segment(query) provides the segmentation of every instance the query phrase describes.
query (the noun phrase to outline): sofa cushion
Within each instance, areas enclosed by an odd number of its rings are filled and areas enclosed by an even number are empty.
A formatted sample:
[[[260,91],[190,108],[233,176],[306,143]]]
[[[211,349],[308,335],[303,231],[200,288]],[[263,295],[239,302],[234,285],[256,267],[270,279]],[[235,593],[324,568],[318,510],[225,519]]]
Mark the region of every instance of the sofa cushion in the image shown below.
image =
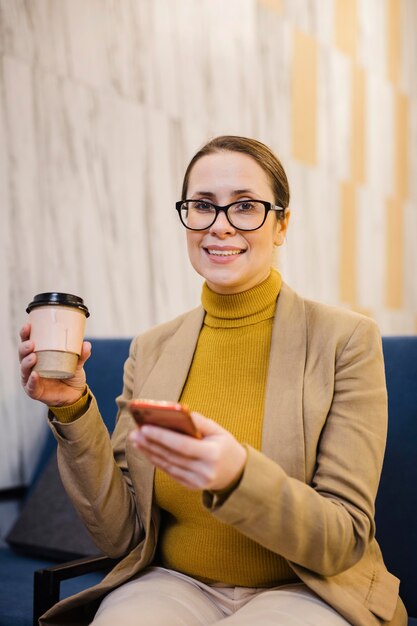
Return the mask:
[[[389,420],[387,445],[379,491],[376,501],[376,538],[380,544],[385,562],[389,570],[401,580],[400,594],[410,615],[417,617],[417,570],[416,566],[417,544],[417,472],[416,453],[417,431],[417,337],[397,337],[383,337],[383,345],[388,395],[388,406]]]
[[[16,552],[59,561],[72,559],[101,553],[94,544],[88,532],[78,516],[64,489],[58,472],[56,454],[53,454],[25,502],[17,519],[6,537],[6,541]]]

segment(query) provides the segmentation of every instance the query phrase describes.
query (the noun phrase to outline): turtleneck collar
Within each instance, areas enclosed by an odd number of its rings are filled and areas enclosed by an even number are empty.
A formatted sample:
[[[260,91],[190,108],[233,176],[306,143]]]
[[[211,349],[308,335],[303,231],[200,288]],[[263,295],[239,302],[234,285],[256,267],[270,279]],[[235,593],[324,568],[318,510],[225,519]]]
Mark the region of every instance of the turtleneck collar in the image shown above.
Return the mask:
[[[219,294],[213,291],[204,282],[202,292],[202,305],[206,312],[204,324],[211,327],[239,327],[257,323],[273,317],[277,298],[282,284],[281,276],[277,270],[271,267],[271,272],[263,282],[248,290],[234,294]]]

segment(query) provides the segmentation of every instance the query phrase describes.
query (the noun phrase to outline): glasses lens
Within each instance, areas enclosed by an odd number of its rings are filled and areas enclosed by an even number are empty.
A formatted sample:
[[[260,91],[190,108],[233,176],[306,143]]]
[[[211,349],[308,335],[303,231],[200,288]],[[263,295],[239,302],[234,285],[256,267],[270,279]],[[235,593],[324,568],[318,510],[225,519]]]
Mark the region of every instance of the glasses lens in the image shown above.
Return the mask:
[[[181,217],[182,221],[188,228],[198,230],[203,230],[210,227],[214,221],[216,216],[216,210],[211,204],[200,200],[193,201],[186,201],[181,204]]]
[[[236,228],[240,230],[255,230],[261,226],[265,217],[265,207],[261,202],[249,200],[244,200],[232,204],[228,210],[228,217],[231,224]]]

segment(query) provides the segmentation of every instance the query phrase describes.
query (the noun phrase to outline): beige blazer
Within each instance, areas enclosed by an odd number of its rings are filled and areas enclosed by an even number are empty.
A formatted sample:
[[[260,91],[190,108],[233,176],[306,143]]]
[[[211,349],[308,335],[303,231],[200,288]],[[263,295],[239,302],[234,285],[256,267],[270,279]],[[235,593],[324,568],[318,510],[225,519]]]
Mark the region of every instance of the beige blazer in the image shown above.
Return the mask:
[[[374,533],[374,502],[380,475],[386,438],[387,408],[385,381],[380,335],[375,323],[362,316],[302,299],[284,284],[278,299],[273,329],[263,428],[262,452],[250,449],[243,479],[226,501],[217,506],[206,492],[202,501],[218,519],[234,526],[247,536],[286,558],[300,579],[355,626],[406,625],[405,609],[398,599],[399,581],[386,570]],[[134,425],[124,405],[132,396],[178,401],[188,373],[205,312],[200,307],[168,323],[152,329],[132,342],[130,356],[125,365],[123,394],[118,398],[119,411],[117,424],[111,443],[94,399],[84,415],[69,425],[50,420],[57,440],[60,471],[67,490],[98,546],[108,555],[123,558],[101,584],[60,602],[42,617],[40,624],[88,624],[104,594],[126,581],[150,563],[154,556],[159,527],[159,509],[153,501],[154,469],[146,459],[126,442],[126,434]]]

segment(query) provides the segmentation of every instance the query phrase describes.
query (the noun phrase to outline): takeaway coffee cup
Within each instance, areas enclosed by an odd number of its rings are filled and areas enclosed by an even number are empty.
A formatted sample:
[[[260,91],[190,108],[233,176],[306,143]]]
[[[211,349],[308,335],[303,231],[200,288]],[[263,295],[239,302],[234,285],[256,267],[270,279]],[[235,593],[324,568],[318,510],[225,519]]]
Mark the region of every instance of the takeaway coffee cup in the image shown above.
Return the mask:
[[[31,325],[31,332],[30,339],[34,342],[37,361],[34,370],[38,372],[41,377],[60,379],[73,378],[82,347],[86,319],[89,315],[89,311],[81,298],[71,294],[54,292],[37,294],[26,310],[29,315],[29,321]]]

